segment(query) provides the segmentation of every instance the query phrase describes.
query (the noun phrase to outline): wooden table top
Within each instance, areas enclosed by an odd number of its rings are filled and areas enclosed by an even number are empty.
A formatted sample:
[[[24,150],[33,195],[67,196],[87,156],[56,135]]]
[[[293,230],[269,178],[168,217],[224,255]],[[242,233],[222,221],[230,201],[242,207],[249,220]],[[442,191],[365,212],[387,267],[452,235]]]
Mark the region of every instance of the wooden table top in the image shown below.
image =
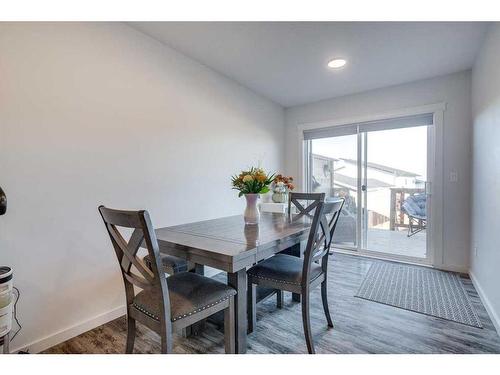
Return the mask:
[[[309,231],[312,219],[299,215],[292,215],[291,219],[288,215],[278,213],[261,213],[260,223],[256,225],[245,225],[243,216],[239,215],[157,229],[156,234],[161,252],[181,257],[196,263],[207,265],[230,272],[234,272],[254,263],[305,239]]]

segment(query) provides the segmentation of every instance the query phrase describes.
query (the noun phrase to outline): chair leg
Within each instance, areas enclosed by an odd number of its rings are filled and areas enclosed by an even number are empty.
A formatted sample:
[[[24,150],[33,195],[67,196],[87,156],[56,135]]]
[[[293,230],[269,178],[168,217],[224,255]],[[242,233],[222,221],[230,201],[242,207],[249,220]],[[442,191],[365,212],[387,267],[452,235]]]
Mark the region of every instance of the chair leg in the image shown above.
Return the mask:
[[[166,334],[162,335],[161,340],[161,353],[164,354],[168,354],[173,353],[173,338],[171,332],[170,334]]]
[[[252,333],[256,325],[256,285],[252,283],[249,278],[248,282],[247,295],[247,334]]]
[[[186,338],[187,338],[192,334],[191,327],[192,326],[187,326],[189,327],[182,328],[181,331],[181,337]]]
[[[3,354],[10,354],[9,343],[10,345],[10,335],[8,332],[3,338]]]
[[[136,320],[128,316],[127,319],[127,334],[126,349],[125,354],[129,354],[133,353],[134,344],[135,340],[136,328]]]
[[[284,304],[284,294],[282,290],[277,290],[277,295],[276,293],[277,301],[277,307],[278,309],[282,309]]]
[[[310,320],[309,303],[310,297],[308,292],[301,295],[302,302],[302,315],[304,332],[307,346],[309,354],[315,354],[314,344],[313,343],[311,331]]]
[[[229,307],[224,310],[224,328],[225,354],[235,354],[235,319],[234,310],[234,297],[230,297],[229,302]]]
[[[161,328],[160,332],[157,332],[160,334],[161,342],[161,353],[164,354],[168,354],[173,353],[173,328],[170,319],[166,320],[161,321]]]
[[[161,342],[161,353],[164,354],[171,354],[173,351],[172,345],[172,341],[170,340],[168,340],[164,337],[162,337]]]
[[[324,280],[321,285],[321,294],[324,311],[327,321],[328,326],[333,328],[334,326],[331,317],[328,304],[327,291],[327,280]]]

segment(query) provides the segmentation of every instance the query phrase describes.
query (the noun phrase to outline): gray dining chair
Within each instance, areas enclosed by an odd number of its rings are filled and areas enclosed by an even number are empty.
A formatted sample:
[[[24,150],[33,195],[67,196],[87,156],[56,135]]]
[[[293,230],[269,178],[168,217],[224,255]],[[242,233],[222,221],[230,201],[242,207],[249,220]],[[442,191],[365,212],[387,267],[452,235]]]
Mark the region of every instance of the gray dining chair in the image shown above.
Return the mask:
[[[288,196],[288,214],[291,214],[294,209],[297,213],[301,215],[307,215],[310,217],[320,199],[325,197],[325,193],[312,193],[290,192]],[[277,302],[277,306],[280,310],[284,304],[284,293],[280,290],[276,291]],[[297,256],[301,256],[301,254],[295,254],[293,248],[289,248],[279,252],[282,254],[292,255]],[[297,302],[301,298],[297,296],[298,297]]]
[[[333,323],[330,315],[327,297],[327,271],[329,251],[340,212],[344,203],[344,199],[325,203],[325,193],[307,194],[300,193],[295,198],[314,202],[305,208],[301,203],[298,215],[290,215],[290,220],[295,220],[305,215],[311,218],[312,222],[303,259],[295,256],[284,254],[278,254],[259,263],[248,270],[248,307],[249,327],[251,331],[256,323],[255,304],[256,286],[271,288],[296,293],[301,295],[303,326],[308,352],[312,354],[315,353],[310,324],[310,291],[321,284],[321,294],[325,316],[329,327],[333,327]],[[294,201],[293,196],[290,201]]]
[[[161,353],[172,353],[173,343],[173,332],[194,324],[220,311],[224,311],[225,353],[234,353],[235,347],[234,297],[236,290],[224,284],[198,274],[189,272],[182,272],[166,277],[162,267],[157,239],[147,211],[129,211],[115,210],[100,206],[99,210],[113,245],[120,267],[125,287],[127,314],[127,334],[126,353],[133,353],[137,321],[145,325],[161,336]],[[147,249],[151,261],[151,270],[137,255],[138,250],[143,244]],[[127,242],[118,228],[134,229]],[[135,294],[134,287],[140,288],[140,292]]]

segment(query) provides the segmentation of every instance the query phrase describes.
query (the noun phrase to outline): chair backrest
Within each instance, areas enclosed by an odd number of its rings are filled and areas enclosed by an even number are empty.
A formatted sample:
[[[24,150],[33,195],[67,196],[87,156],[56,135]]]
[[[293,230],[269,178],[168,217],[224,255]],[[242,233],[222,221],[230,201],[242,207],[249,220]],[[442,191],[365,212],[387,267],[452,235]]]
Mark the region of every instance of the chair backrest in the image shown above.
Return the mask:
[[[306,215],[312,217],[314,212],[313,211],[318,205],[320,201],[324,201],[325,197],[325,193],[305,193],[291,192],[289,194],[288,209],[288,213],[291,214],[292,204],[297,208],[298,214],[302,215]],[[306,202],[305,206],[301,203]]]
[[[324,194],[317,203],[314,213],[307,243],[304,254],[303,273],[303,281],[302,285],[307,286],[310,281],[310,272],[312,263],[321,261],[321,265],[323,272],[327,272],[328,256],[334,233],[344,202],[343,198],[330,202],[324,202]]]
[[[124,281],[127,300],[127,307],[132,303],[135,296],[133,285],[141,289],[155,291],[164,296],[164,301],[160,305],[161,312],[163,316],[170,316],[170,306],[168,296],[167,281],[161,265],[158,243],[156,237],[148,212],[143,210],[139,211],[126,211],[107,208],[103,206],[99,206],[99,210],[109,235],[115,251]],[[143,244],[146,246],[151,260],[151,269],[136,255]],[[119,228],[125,228],[134,229],[128,241],[123,236]]]
[[[321,224],[323,228],[328,228],[327,234],[324,239],[324,246],[329,252],[332,242],[334,233],[345,202],[345,198],[337,198],[333,201],[329,201],[324,204],[323,215],[322,219]]]
[[[417,193],[410,196],[406,198],[401,207],[403,211],[405,211],[408,215],[413,216],[419,216],[426,217],[426,201],[427,197],[425,193]]]

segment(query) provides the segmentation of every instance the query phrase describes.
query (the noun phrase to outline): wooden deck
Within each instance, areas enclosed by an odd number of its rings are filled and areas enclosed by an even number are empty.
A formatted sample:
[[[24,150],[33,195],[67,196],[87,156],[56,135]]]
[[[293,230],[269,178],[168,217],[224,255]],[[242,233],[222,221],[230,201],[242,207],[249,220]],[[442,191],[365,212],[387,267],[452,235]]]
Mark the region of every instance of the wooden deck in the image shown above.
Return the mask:
[[[407,237],[407,230],[398,230],[392,231],[388,229],[383,229],[369,228],[367,235],[367,244],[366,248],[371,251],[375,251],[390,254],[414,257],[417,258],[426,258],[426,231],[419,232],[410,237]]]

